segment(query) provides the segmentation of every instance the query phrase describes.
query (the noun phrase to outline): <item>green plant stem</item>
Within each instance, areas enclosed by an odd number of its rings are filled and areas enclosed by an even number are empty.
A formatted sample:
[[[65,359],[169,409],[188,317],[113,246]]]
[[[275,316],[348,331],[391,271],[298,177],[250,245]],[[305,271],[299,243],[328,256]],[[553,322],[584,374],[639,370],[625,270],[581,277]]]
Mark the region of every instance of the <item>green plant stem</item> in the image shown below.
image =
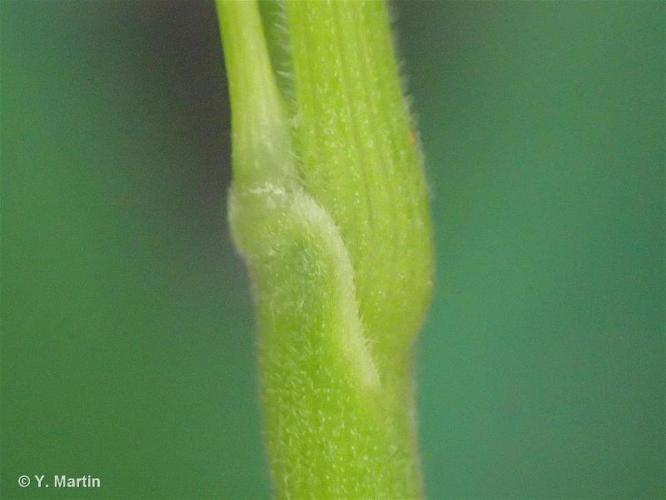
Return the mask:
[[[254,1],[217,0],[232,103],[234,181],[230,197],[230,217],[234,238],[248,265],[253,284],[258,319],[260,368],[267,444],[276,494],[282,498],[409,498],[422,496],[415,427],[411,348],[431,295],[432,249],[428,202],[416,137],[402,95],[385,3],[373,1],[291,1],[275,4],[271,16]],[[287,77],[276,78],[276,68],[286,69]],[[271,44],[285,44],[277,50],[269,50]]]

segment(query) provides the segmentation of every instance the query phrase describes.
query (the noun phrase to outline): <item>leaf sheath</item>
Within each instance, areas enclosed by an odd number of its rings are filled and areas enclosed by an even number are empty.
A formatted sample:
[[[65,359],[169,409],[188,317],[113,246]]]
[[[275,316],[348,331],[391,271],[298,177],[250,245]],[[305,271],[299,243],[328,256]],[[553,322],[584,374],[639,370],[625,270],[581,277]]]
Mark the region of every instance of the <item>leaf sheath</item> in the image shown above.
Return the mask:
[[[260,370],[267,445],[276,494],[281,498],[410,498],[422,496],[415,428],[412,371],[412,345],[431,295],[432,251],[429,208],[419,148],[401,89],[386,5],[375,1],[288,1],[271,4],[271,13],[255,1],[217,0],[231,94],[234,178],[230,198],[230,218],[235,241],[247,263],[253,285],[258,319]]]

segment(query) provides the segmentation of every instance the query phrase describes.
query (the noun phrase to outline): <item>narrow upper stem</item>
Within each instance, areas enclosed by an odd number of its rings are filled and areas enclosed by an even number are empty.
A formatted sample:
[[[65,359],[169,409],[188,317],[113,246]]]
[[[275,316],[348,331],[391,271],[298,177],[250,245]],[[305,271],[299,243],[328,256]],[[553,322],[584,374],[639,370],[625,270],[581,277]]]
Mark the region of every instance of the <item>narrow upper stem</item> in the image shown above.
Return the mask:
[[[250,182],[256,185],[280,177],[291,177],[296,176],[292,161],[272,162],[269,169],[266,161],[261,161],[262,157],[273,158],[278,157],[289,158],[291,148],[286,115],[283,100],[279,92],[269,57],[257,2],[253,0],[219,1],[218,6],[230,92],[232,118],[234,182],[239,184]]]

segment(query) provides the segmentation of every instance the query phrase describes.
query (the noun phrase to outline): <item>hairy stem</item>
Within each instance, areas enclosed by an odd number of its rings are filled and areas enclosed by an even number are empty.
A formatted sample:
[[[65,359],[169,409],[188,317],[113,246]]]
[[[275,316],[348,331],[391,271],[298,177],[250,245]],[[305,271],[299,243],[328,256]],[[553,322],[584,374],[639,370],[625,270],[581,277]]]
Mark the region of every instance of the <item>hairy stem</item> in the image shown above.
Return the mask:
[[[231,94],[233,139],[233,181],[229,207],[233,235],[251,274],[258,318],[260,367],[267,444],[276,494],[282,498],[410,498],[422,495],[414,419],[411,348],[431,295],[432,249],[428,203],[417,139],[402,95],[385,3],[374,1],[285,1],[259,6],[258,1],[217,0]]]

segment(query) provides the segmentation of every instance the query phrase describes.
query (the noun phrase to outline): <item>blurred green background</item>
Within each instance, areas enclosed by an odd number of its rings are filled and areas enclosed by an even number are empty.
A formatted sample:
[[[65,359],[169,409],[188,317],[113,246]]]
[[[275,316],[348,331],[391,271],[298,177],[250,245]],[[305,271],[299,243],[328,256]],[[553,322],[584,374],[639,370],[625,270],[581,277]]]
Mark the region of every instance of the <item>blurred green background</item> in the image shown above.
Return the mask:
[[[499,2],[396,2],[396,27],[407,83],[421,126],[436,226],[439,283],[431,314],[418,346],[420,431],[428,495],[433,498],[663,498],[665,490],[664,253],[664,2]],[[214,8],[210,1],[87,1],[3,0],[0,12],[2,265],[1,498],[264,498],[270,495],[260,436],[251,300],[242,264],[230,245],[224,207],[229,178],[229,121],[223,65]],[[100,490],[20,489],[19,474],[90,474],[102,478]]]

